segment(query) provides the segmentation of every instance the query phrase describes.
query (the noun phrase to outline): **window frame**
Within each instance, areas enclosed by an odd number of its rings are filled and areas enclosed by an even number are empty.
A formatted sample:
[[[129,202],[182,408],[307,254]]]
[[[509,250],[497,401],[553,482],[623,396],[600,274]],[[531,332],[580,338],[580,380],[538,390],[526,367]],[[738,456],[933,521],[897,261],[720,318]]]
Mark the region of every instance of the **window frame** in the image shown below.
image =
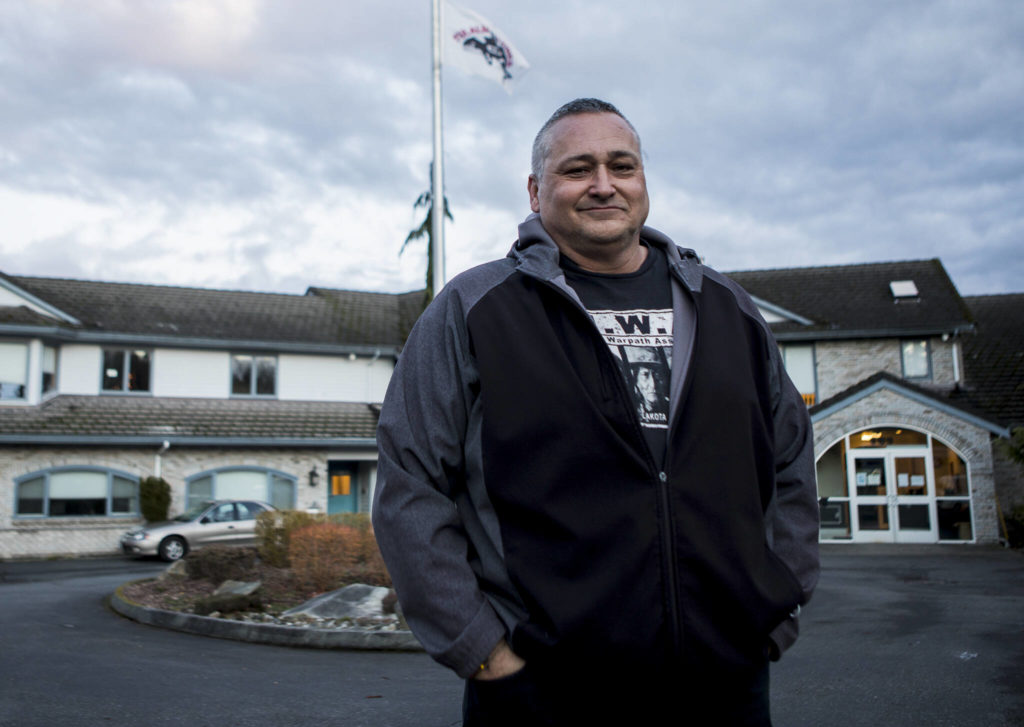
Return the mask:
[[[140,518],[139,495],[140,477],[121,470],[91,465],[65,465],[36,471],[14,478],[13,497],[14,501],[12,511],[15,520],[25,519],[105,518],[132,519]],[[71,472],[103,473],[106,477],[105,512],[101,514],[66,514],[51,515],[50,479],[53,474]],[[43,478],[42,513],[19,513],[20,492],[22,485],[40,478]],[[130,511],[112,512],[114,496],[114,477],[127,480],[134,485],[134,509]]]
[[[44,397],[56,395],[59,387],[58,378],[60,351],[60,347],[43,343],[40,361],[40,396]],[[46,354],[47,350],[53,350],[53,369],[51,373],[46,371]],[[47,389],[46,382],[46,377],[48,373],[51,375],[51,386]]]
[[[263,354],[244,352],[231,352],[229,363],[229,395],[233,398],[247,398],[276,399],[278,390],[278,354]],[[259,393],[257,389],[259,384],[258,365],[259,360],[270,360],[273,364],[273,393]],[[245,393],[235,392],[235,376],[236,360],[242,358],[249,358],[249,392]]]
[[[816,345],[813,343],[779,343],[778,345],[783,364],[787,374],[792,381],[793,377],[789,369],[789,364],[787,354],[796,350],[794,349],[810,349],[810,354],[811,376],[813,380],[813,391],[809,392],[804,392],[794,383],[795,387],[804,399],[805,403],[809,406],[813,406],[818,400],[817,355]],[[809,393],[811,400],[807,401]]]
[[[16,396],[4,397],[0,392],[0,403],[23,403],[29,400],[29,388],[31,351],[29,342],[22,340],[2,340],[0,344],[7,346],[23,348],[24,353],[22,377],[20,384],[16,382],[6,382],[16,386],[20,386],[20,396]]]
[[[282,479],[291,484],[292,488],[290,507],[281,509],[294,509],[298,500],[299,492],[299,486],[298,477],[276,469],[254,465],[232,465],[205,470],[186,477],[185,482],[185,509],[187,510],[199,502],[206,501],[232,500],[237,501],[252,501],[266,504],[276,507],[273,503],[273,490],[274,478]],[[263,474],[266,478],[264,495],[262,498],[250,497],[227,498],[218,496],[217,489],[217,475],[230,472],[247,472]],[[193,495],[192,490],[194,483],[205,478],[210,478],[210,495]]]
[[[101,347],[100,355],[101,359],[100,374],[100,393],[104,395],[151,396],[153,387],[153,352],[152,348],[128,347]],[[145,353],[147,360],[147,389],[128,389],[131,369],[131,355],[137,352]],[[121,370],[122,388],[105,388],[106,376],[106,357],[107,353],[121,353]]]
[[[914,339],[900,339],[901,374],[903,378],[909,381],[931,381],[933,377],[932,355],[931,346],[931,340],[927,338],[916,338]],[[907,355],[906,346],[909,344],[919,344],[924,343],[924,353],[926,362],[927,372],[921,375],[908,375],[907,370]]]

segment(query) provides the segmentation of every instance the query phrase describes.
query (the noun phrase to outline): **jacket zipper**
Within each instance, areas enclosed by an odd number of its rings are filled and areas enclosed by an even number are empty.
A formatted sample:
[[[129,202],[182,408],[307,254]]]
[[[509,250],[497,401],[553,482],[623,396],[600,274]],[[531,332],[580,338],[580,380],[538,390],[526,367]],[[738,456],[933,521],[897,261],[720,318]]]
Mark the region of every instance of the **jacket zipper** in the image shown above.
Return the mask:
[[[542,280],[548,287],[554,290],[568,302],[571,307],[583,315],[589,323],[589,327],[598,338],[599,345],[597,348],[610,358],[620,400],[624,402],[634,421],[634,432],[637,436],[647,461],[658,491],[661,525],[661,547],[667,584],[668,618],[673,649],[677,657],[682,657],[682,629],[679,613],[678,586],[676,575],[676,560],[674,546],[674,532],[669,493],[667,473],[657,465],[643,432],[631,398],[617,364],[589,314],[574,299],[558,286],[547,280]],[[666,440],[667,448],[673,422],[670,422]]]

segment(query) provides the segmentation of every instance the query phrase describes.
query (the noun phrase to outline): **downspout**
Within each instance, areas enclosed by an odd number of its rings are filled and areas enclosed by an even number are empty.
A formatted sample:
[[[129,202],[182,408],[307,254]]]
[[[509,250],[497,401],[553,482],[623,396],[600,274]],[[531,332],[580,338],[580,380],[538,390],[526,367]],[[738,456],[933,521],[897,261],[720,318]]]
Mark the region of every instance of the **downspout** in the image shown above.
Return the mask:
[[[168,440],[164,440],[160,448],[155,455],[154,472],[155,478],[160,479],[161,477],[161,455],[170,448],[170,443]]]

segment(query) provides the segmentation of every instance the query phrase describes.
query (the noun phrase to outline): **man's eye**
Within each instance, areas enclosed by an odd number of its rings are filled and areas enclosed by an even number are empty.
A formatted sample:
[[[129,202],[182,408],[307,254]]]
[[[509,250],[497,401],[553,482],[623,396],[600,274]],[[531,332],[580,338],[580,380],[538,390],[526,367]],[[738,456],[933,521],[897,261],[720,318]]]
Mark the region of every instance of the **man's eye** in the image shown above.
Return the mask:
[[[589,169],[585,167],[576,167],[568,169],[564,172],[566,176],[575,177],[583,177],[589,174]]]
[[[618,164],[613,166],[613,171],[618,174],[629,174],[635,171],[636,167],[632,164],[624,163],[622,164]]]

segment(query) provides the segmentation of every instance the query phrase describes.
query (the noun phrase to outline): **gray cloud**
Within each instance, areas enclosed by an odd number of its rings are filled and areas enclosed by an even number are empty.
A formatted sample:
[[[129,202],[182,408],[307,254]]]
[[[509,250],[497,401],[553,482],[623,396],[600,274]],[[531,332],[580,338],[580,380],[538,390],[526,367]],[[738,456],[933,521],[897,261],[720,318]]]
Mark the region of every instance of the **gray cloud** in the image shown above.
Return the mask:
[[[617,103],[643,134],[654,205],[650,221],[725,269],[823,264],[940,256],[964,293],[1021,289],[1024,180],[1024,6],[990,0],[959,4],[927,0],[830,4],[756,1],[740,3],[652,2],[625,7],[605,0],[507,3],[462,1],[502,27],[533,67],[511,98],[483,80],[445,72],[446,185],[456,219],[450,238],[475,249],[453,251],[462,260],[481,250],[502,255],[516,232],[506,222],[528,212],[525,185],[532,134],[555,107],[574,96],[597,95]],[[404,232],[416,221],[410,203],[427,187],[430,152],[429,6],[393,1],[370,4],[225,2],[106,2],[0,7],[0,192],[44,199],[59,217],[62,200],[97,207],[87,224],[40,232],[18,218],[0,249],[0,268],[19,273],[104,277],[160,275],[167,282],[299,290],[310,284],[397,290],[420,284],[411,254],[396,257]],[[140,264],[145,255],[180,264]],[[273,257],[283,249],[295,251],[286,261]]]

